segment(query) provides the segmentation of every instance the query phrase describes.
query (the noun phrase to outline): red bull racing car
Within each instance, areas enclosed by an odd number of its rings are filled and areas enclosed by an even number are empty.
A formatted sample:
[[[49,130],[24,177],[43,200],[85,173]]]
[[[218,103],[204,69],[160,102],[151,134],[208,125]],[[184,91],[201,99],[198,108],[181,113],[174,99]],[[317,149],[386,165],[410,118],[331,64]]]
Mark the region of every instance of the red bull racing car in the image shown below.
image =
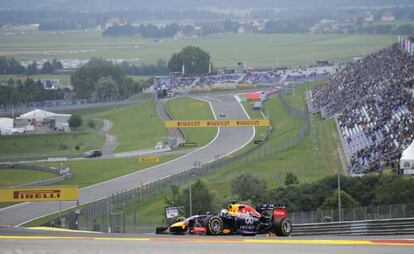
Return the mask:
[[[253,236],[257,234],[274,234],[278,236],[287,236],[291,235],[293,229],[291,220],[287,214],[286,208],[283,206],[272,204],[264,204],[257,206],[255,210],[250,205],[233,203],[228,206],[228,209],[224,209],[218,214],[195,215],[179,221],[168,227],[156,227],[156,234],[197,234],[218,235],[237,234],[249,236]]]

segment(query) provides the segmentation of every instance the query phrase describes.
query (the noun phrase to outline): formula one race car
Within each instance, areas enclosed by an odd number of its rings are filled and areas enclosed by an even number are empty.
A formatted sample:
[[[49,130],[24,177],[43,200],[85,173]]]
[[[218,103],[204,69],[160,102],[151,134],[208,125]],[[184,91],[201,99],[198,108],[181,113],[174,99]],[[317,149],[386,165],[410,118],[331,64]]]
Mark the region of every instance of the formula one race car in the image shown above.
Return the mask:
[[[272,204],[263,204],[256,207],[255,209],[248,205],[232,203],[228,207],[228,209],[224,209],[217,215],[209,214],[192,216],[177,222],[168,227],[156,227],[156,234],[183,234],[187,233],[192,234],[222,235],[231,234],[239,234],[247,236],[253,236],[257,234],[274,234],[278,236],[289,236],[292,232],[292,222],[287,216],[286,208],[283,206]]]

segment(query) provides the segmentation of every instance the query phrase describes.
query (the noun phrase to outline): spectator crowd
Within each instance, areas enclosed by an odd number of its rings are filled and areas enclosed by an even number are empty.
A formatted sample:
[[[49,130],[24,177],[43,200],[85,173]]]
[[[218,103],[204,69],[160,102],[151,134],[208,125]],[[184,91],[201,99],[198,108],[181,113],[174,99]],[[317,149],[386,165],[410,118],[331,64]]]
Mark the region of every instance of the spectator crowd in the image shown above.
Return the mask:
[[[414,94],[413,90],[414,76],[414,56],[409,54],[397,44],[364,57],[356,62],[347,64],[343,69],[331,77],[324,85],[316,87],[308,93],[308,102],[309,110],[314,113],[319,112],[325,119],[336,115],[337,123],[345,153],[349,164],[349,170],[353,173],[364,173],[371,170],[381,170],[385,163],[389,162],[391,166],[395,165],[399,155],[414,140]]]
[[[282,82],[297,83],[301,83],[315,80],[327,77],[332,73],[324,69],[313,69],[305,70],[301,69],[295,70],[271,70],[246,70],[242,72],[237,72],[233,71],[229,73],[210,74],[199,76],[187,76],[175,73],[175,74],[168,76],[163,76],[155,78],[155,88],[157,89],[163,87],[169,89],[183,88],[191,86],[204,87],[210,87],[217,84],[225,85],[230,84],[234,85],[241,84],[272,85],[274,85]]]

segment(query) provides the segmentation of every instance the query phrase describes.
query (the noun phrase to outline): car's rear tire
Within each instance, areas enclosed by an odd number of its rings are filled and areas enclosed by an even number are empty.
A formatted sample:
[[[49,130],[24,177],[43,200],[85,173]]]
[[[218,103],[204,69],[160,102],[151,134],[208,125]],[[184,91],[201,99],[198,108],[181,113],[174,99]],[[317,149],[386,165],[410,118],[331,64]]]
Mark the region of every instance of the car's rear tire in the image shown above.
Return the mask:
[[[224,224],[222,220],[219,216],[213,215],[206,217],[204,221],[204,225],[206,228],[206,233],[209,235],[217,235],[221,234],[224,228]]]
[[[292,232],[293,228],[292,222],[290,218],[284,218],[279,222],[274,222],[274,224],[272,228],[272,231],[278,236],[290,236]]]

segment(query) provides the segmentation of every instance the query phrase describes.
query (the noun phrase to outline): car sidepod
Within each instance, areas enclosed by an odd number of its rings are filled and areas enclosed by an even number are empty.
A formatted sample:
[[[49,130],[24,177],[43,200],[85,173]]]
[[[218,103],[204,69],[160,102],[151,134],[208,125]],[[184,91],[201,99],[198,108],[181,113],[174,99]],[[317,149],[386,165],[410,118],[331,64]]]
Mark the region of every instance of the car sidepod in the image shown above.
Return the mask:
[[[240,217],[235,217],[235,221],[236,231],[238,234],[245,235],[254,235],[258,233],[259,223],[259,219],[253,216],[238,216]]]

